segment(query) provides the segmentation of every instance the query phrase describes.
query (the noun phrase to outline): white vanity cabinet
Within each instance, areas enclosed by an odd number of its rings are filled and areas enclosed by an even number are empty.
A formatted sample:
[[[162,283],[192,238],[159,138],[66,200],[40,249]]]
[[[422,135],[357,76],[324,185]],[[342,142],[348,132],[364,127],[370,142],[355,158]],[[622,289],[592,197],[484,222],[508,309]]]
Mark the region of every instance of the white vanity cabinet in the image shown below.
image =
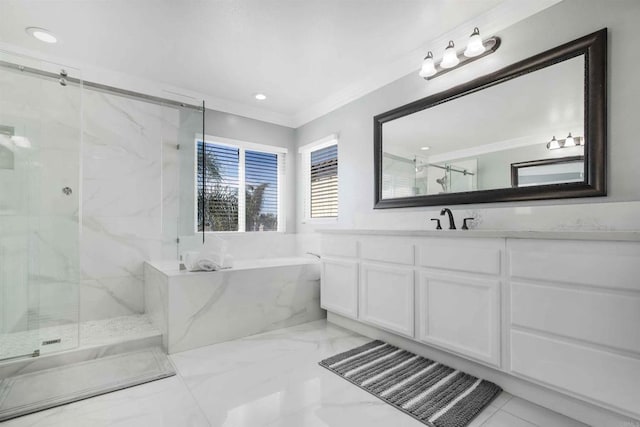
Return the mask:
[[[419,269],[416,295],[418,303],[417,318],[419,340],[457,353],[494,366],[500,367],[500,324],[501,268],[504,251],[504,239],[464,239],[423,238],[418,240],[416,251],[416,262]]]
[[[418,304],[418,318],[419,340],[498,367],[500,366],[500,281],[494,278],[477,277],[450,273],[434,273],[422,271],[419,275],[417,294]]]
[[[414,271],[412,267],[377,264],[362,262],[359,289],[359,320],[387,329],[405,336],[414,337]]]
[[[563,233],[499,232],[456,231],[451,232],[369,231],[329,231],[322,234],[323,243],[321,299],[323,307],[333,313],[350,318],[377,331],[373,336],[389,333],[456,355],[492,368],[508,378],[538,385],[630,417],[640,418],[640,236],[611,233],[565,233],[566,238],[552,238]]]
[[[637,416],[640,412],[640,244],[632,242],[537,240],[523,240],[509,239],[507,245],[510,262],[509,274],[511,297],[509,308],[509,338],[510,371],[514,374],[602,403],[617,410]]]
[[[358,277],[359,269],[357,261],[326,258],[322,261],[321,274],[321,307],[327,310],[355,319],[358,315]]]
[[[358,315],[358,280],[359,276],[358,247],[358,240],[350,236],[328,236],[322,238],[321,289],[321,307],[328,310],[350,318],[356,319]]]
[[[321,302],[324,308],[371,325],[436,346],[493,366],[500,366],[500,304],[501,286],[500,275],[505,240],[452,239],[381,236],[329,236],[323,236],[323,274]],[[358,272],[354,272],[353,259],[347,255],[345,248],[352,248],[348,255],[357,255]],[[336,247],[344,256],[340,259],[335,258]],[[352,293],[357,285],[357,294]]]

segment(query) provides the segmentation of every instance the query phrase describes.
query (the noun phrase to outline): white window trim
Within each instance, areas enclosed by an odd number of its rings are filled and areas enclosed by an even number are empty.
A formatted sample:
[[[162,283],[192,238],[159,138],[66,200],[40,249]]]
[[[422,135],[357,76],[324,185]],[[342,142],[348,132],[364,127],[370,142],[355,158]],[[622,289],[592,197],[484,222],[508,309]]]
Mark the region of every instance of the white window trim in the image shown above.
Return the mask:
[[[339,144],[339,135],[336,133],[299,147],[298,152],[302,158],[302,175],[304,196],[303,201],[304,218],[301,222],[304,224],[329,224],[338,222],[339,214],[335,217],[325,218],[311,218],[311,200],[310,175],[311,171],[310,156],[311,152]],[[340,180],[340,175],[339,171],[340,167],[339,152],[338,155],[338,184]]]
[[[253,142],[232,139],[205,134],[203,139],[203,133],[196,133],[194,140],[194,198],[193,202],[194,210],[194,229],[196,234],[203,232],[198,230],[198,199],[197,201],[198,190],[197,169],[198,155],[197,145],[198,141],[237,148],[239,149],[239,164],[244,166],[245,162],[245,152],[246,150],[277,154],[277,203],[278,215],[277,230],[265,232],[285,232],[286,217],[284,207],[282,185],[284,186],[286,166],[286,156],[288,149],[284,147],[266,145]],[[240,215],[240,212],[245,212],[245,192],[239,190],[245,188],[245,167],[240,167],[238,173],[239,186],[238,203],[238,230],[232,231],[204,231],[208,234],[222,234],[247,233],[246,228],[246,215]]]

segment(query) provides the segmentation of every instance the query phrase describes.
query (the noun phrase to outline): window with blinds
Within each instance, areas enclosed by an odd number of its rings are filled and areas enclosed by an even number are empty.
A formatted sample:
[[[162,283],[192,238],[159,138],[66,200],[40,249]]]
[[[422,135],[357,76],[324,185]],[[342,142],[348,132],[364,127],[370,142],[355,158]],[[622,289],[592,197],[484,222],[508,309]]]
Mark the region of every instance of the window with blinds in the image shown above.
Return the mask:
[[[246,196],[245,207],[246,218],[245,225],[245,231],[276,231],[278,223],[278,154],[246,150],[245,155],[245,178],[246,182],[245,187]]]
[[[278,231],[280,165],[282,154],[258,151],[225,144],[197,141],[197,231]]]
[[[338,146],[334,144],[329,146],[315,150],[310,151],[310,196],[309,201],[310,207],[309,212],[311,218],[328,218],[337,217],[338,213]]]

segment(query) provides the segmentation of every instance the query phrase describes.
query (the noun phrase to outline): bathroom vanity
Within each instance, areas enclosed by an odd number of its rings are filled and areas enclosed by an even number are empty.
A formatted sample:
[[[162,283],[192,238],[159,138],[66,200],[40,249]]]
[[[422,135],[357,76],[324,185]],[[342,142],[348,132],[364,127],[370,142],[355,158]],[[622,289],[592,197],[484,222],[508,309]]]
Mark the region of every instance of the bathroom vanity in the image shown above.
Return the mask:
[[[595,425],[602,425],[597,416],[575,408],[576,397],[595,413],[601,408],[640,419],[640,232],[590,232],[436,231],[323,230],[322,235],[321,305],[328,311],[330,321],[373,337],[387,340],[434,358],[451,356],[458,367],[488,377],[514,394],[522,393],[531,399],[561,412],[581,411]],[[574,400],[562,401],[561,396],[570,396]]]

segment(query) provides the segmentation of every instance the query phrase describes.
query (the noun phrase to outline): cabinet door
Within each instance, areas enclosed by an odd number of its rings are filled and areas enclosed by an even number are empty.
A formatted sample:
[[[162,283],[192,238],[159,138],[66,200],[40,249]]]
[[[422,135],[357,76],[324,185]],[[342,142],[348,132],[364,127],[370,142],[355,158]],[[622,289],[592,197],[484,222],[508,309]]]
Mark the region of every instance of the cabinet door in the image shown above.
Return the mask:
[[[339,260],[328,258],[323,258],[322,262],[321,279],[321,306],[325,309],[347,317],[357,318],[358,297],[357,293],[358,289],[358,261]]]
[[[434,273],[422,271],[419,275],[418,293],[419,305],[418,321],[419,325],[419,340],[436,345],[496,366],[500,366],[500,280],[444,272]]]
[[[360,320],[410,337],[414,337],[414,268],[377,264],[363,263],[361,267],[359,314]]]

